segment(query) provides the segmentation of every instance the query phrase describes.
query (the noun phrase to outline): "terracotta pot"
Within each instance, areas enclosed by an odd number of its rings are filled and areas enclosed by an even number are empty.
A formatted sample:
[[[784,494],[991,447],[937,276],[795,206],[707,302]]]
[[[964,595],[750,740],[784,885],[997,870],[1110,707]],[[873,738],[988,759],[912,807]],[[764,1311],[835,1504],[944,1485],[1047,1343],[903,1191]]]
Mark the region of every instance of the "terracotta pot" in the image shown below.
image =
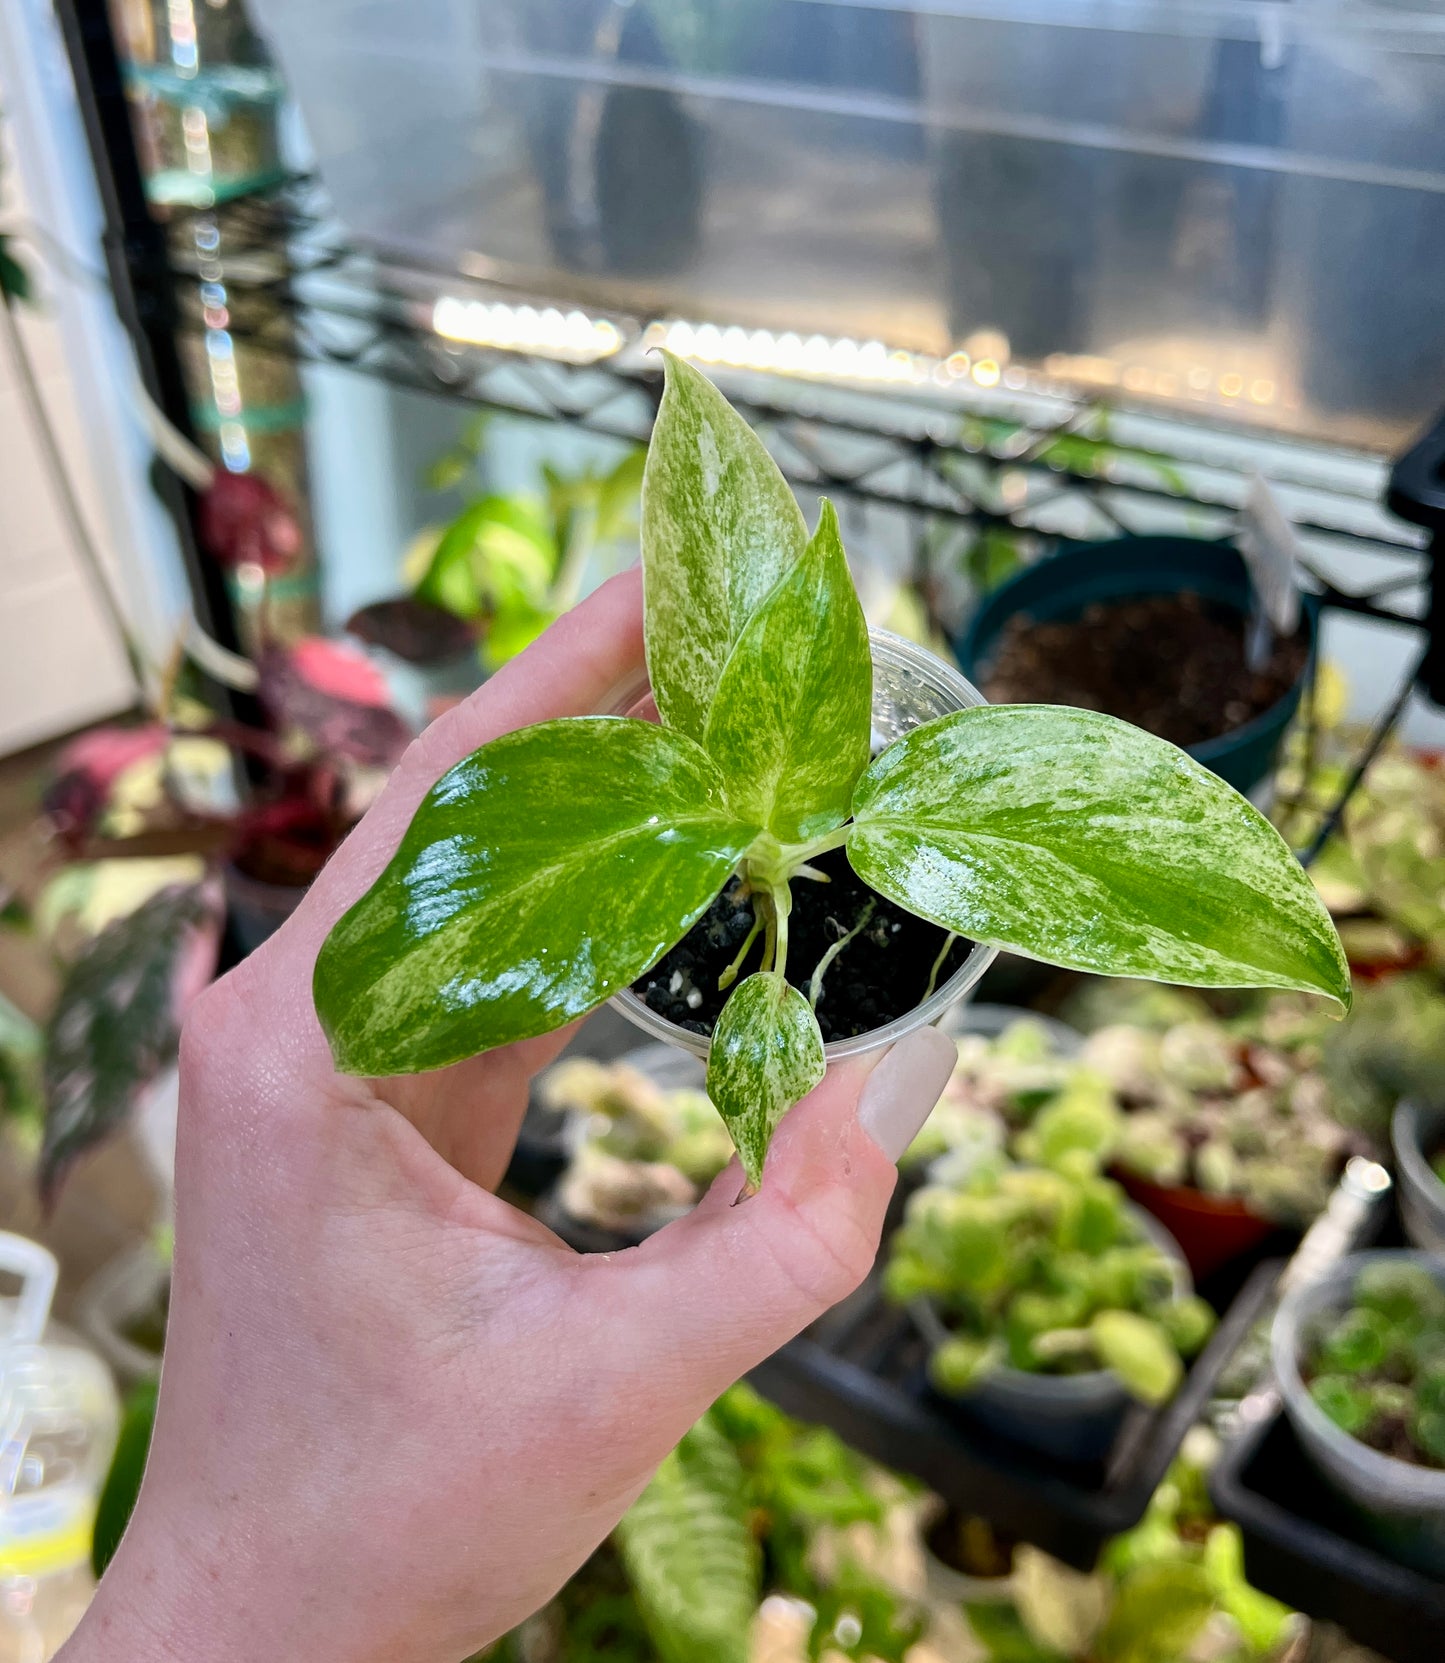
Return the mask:
[[[1134,1201],[1161,1222],[1178,1244],[1197,1281],[1262,1244],[1277,1226],[1256,1214],[1237,1198],[1215,1196],[1188,1186],[1163,1187],[1121,1169],[1114,1169],[1111,1174]]]

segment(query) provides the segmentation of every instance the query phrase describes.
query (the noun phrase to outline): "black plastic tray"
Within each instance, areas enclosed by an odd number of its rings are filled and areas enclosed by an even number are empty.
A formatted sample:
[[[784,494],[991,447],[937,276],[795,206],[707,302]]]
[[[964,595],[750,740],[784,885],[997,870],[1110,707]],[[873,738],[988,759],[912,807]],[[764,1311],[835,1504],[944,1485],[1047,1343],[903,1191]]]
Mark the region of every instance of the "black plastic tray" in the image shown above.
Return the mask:
[[[923,1347],[908,1318],[882,1301],[875,1279],[754,1371],[750,1378],[758,1390],[801,1420],[827,1425],[857,1450],[892,1468],[921,1478],[950,1505],[986,1519],[1001,1533],[1036,1545],[1078,1569],[1091,1569],[1106,1541],[1139,1522],[1189,1428],[1204,1415],[1216,1379],[1270,1298],[1282,1265],[1277,1262],[1261,1265],[1226,1314],[1174,1400],[1159,1411],[1132,1411],[1105,1464],[1068,1468],[980,1429],[925,1385]]]
[[[1211,1477],[1211,1495],[1220,1514],[1238,1523],[1243,1535],[1246,1573],[1252,1585],[1315,1618],[1336,1623],[1364,1646],[1396,1663],[1438,1663],[1445,1654],[1445,1585],[1391,1561],[1370,1544],[1310,1463],[1281,1409],[1228,1443]]]

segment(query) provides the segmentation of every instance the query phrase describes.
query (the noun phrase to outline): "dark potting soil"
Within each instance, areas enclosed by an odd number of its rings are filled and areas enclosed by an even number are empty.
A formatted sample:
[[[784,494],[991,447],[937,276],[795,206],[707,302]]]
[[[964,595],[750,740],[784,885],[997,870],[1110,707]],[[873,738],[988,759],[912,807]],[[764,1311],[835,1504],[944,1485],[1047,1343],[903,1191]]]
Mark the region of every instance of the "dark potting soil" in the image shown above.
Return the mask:
[[[865,926],[828,966],[816,1010],[825,1043],[851,1037],[888,1025],[921,1002],[947,933],[879,896],[854,873],[843,850],[833,850],[811,863],[831,878],[827,884],[799,877],[791,885],[793,905],[789,923],[788,980],[806,994],[818,963],[828,949],[854,928],[869,903],[874,908]],[[709,1037],[731,989],[719,993],[717,979],[733,960],[754,923],[751,900],[739,894],[739,881],[734,878],[686,937],[632,988],[655,1013],[692,1032]],[[960,938],[952,943],[935,985],[941,986],[964,963],[972,944]],[[745,960],[737,981],[761,967],[763,940],[761,933]]]
[[[1187,592],[1090,605],[1078,620],[1037,623],[1021,613],[1006,624],[982,687],[992,703],[1035,702],[1064,704],[1114,715],[1184,748],[1221,737],[1267,711],[1294,686],[1307,660],[1308,640],[1304,626],[1289,640],[1276,640],[1264,668],[1251,672],[1245,661],[1247,619],[1233,608]]]

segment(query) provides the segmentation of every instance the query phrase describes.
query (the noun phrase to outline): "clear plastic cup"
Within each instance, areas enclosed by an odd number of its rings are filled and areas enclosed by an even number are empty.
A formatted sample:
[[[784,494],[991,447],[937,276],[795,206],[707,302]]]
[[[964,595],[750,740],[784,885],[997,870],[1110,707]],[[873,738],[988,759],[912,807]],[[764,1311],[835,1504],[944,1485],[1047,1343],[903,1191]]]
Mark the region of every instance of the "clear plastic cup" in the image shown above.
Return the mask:
[[[1349,1307],[1358,1273],[1368,1264],[1385,1261],[1418,1264],[1445,1286],[1445,1256],[1417,1252],[1376,1252],[1349,1256],[1337,1262],[1322,1278],[1295,1287],[1280,1304],[1273,1325],[1271,1341],[1273,1367],[1287,1414],[1307,1455],[1331,1487],[1350,1505],[1370,1533],[1389,1553],[1431,1575],[1445,1576],[1445,1471],[1419,1467],[1376,1451],[1344,1432],[1315,1404],[1304,1384],[1300,1366],[1301,1348],[1323,1317]]]
[[[912,729],[952,712],[986,703],[982,693],[957,671],[921,646],[887,631],[870,629],[874,675],[872,718],[875,750],[888,745]],[[919,1028],[933,1023],[972,990],[998,953],[995,947],[974,944],[963,965],[929,998],[884,1027],[824,1046],[829,1063],[887,1047]],[[709,1038],[673,1024],[650,1009],[630,988],[611,999],[617,1010],[653,1038],[706,1058]],[[628,690],[618,701],[616,714],[634,713],[648,696],[645,682]]]

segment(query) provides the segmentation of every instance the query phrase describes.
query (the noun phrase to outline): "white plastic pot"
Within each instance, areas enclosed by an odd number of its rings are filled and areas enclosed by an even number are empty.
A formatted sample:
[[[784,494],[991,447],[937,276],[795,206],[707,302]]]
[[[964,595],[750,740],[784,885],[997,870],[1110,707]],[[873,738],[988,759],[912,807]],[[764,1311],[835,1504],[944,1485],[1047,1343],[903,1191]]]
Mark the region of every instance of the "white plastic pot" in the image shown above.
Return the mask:
[[[1445,1286],[1445,1257],[1415,1252],[1378,1252],[1349,1256],[1339,1261],[1321,1279],[1295,1287],[1283,1300],[1274,1319],[1271,1342],[1273,1367],[1287,1414],[1306,1453],[1326,1481],[1356,1513],[1368,1531],[1389,1553],[1429,1574],[1445,1577],[1445,1471],[1422,1468],[1375,1451],[1338,1428],[1311,1399],[1301,1374],[1300,1353],[1323,1318],[1349,1308],[1358,1272],[1368,1264],[1388,1261],[1419,1264]]]
[[[876,749],[887,745],[918,726],[956,711],[988,702],[966,678],[925,648],[889,632],[870,629],[874,677],[872,719]],[[828,1063],[888,1048],[914,1030],[933,1023],[972,990],[997,955],[997,948],[975,944],[961,968],[926,1000],[884,1027],[824,1046]],[[610,1002],[652,1038],[706,1059],[710,1039],[678,1026],[655,1013],[630,989],[623,990]],[[629,691],[616,706],[619,715],[633,711],[646,694],[645,684]]]
[[[1429,1153],[1445,1144],[1445,1111],[1402,1101],[1392,1119],[1392,1140],[1395,1158],[1399,1206],[1406,1234],[1417,1249],[1445,1254],[1445,1184],[1430,1165]]]

